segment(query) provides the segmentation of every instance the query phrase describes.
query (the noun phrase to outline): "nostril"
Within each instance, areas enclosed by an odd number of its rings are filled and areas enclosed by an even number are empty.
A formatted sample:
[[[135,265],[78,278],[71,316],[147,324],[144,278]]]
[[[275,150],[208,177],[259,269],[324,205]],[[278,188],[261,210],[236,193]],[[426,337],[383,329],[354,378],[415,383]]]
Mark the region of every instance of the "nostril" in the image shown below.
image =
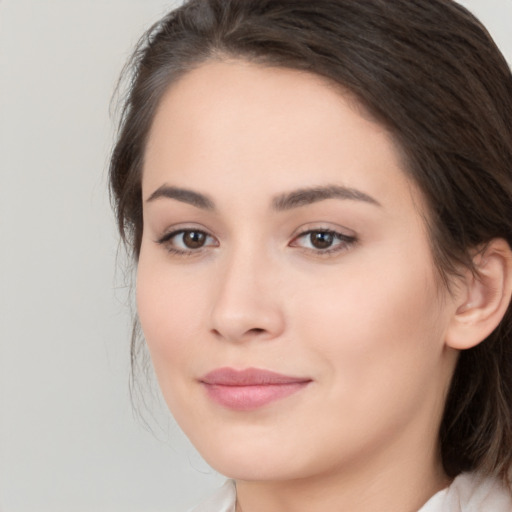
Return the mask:
[[[241,340],[248,337],[256,336],[256,337],[261,335],[268,331],[262,328],[253,328],[246,331],[239,336],[238,335],[234,338]],[[224,336],[220,330],[216,329],[212,329],[212,333],[215,337],[220,338],[224,337]]]
[[[265,330],[261,328],[253,328],[249,330],[248,333],[256,334],[260,334],[265,332]]]

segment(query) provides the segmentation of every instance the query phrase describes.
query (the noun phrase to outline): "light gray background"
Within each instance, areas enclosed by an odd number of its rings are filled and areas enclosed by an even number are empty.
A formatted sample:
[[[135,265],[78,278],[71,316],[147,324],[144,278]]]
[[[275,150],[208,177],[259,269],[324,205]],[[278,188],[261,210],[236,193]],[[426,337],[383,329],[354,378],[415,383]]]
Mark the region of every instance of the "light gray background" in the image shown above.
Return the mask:
[[[147,0],[0,0],[0,455],[0,511],[9,512],[147,512],[184,510],[218,485],[222,479],[207,467],[158,404],[152,405],[159,425],[151,435],[132,414],[128,390],[129,300],[122,273],[115,271],[117,240],[106,192],[106,169],[113,128],[108,106],[119,71],[142,30],[179,1]],[[468,0],[463,2],[483,20],[510,61],[512,57],[512,0]]]

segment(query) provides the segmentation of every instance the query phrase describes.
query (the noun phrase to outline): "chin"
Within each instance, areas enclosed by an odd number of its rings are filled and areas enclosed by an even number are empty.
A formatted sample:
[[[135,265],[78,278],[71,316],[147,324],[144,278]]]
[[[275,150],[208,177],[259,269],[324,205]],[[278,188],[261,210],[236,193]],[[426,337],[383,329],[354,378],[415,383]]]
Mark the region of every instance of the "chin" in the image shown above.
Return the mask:
[[[191,439],[201,455],[208,464],[219,473],[229,478],[246,481],[280,481],[304,478],[322,470],[311,455],[315,450],[306,450],[304,444],[292,439],[289,435],[287,440],[281,439],[273,439],[270,433],[256,435],[236,436],[233,432],[216,438],[212,436],[209,441],[205,441],[203,436],[198,443],[194,438]]]
[[[305,473],[305,468],[295,468],[290,463],[290,459],[286,457],[284,461],[276,457],[267,456],[266,454],[260,454],[257,456],[250,454],[235,459],[229,453],[221,456],[210,458],[204,457],[207,462],[217,471],[221,474],[232,479],[242,481],[278,481],[296,479],[307,476]]]

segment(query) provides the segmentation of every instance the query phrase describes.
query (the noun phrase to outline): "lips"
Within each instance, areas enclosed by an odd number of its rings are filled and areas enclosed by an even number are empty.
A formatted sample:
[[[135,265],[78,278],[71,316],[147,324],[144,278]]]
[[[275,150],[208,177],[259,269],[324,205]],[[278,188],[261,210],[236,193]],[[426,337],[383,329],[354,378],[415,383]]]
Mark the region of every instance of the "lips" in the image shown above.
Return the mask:
[[[257,409],[277,400],[287,397],[303,389],[312,381],[308,378],[289,376],[262,369],[252,368],[237,370],[230,368],[219,368],[205,375],[199,380],[204,386],[210,399],[227,408],[239,411],[247,411]]]

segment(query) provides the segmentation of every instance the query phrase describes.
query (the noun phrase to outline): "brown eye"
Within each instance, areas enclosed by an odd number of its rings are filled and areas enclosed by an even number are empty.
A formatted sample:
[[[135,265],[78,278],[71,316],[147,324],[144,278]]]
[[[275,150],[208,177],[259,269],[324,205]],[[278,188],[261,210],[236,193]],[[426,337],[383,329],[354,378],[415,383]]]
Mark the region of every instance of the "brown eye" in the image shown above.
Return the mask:
[[[321,231],[314,231],[309,234],[311,246],[317,249],[327,249],[332,246],[334,241],[334,237],[333,233],[329,232]]]
[[[292,240],[290,244],[291,247],[299,247],[318,255],[327,255],[341,252],[350,248],[356,241],[356,237],[347,235],[328,229],[314,229],[304,232]]]
[[[158,244],[162,245],[170,252],[176,254],[181,254],[198,253],[203,249],[210,247],[218,247],[218,241],[212,236],[202,230],[186,229],[180,229],[167,234],[157,241]]]
[[[192,249],[197,249],[203,247],[206,242],[207,236],[204,232],[198,231],[185,231],[182,236],[183,243],[187,248]]]

